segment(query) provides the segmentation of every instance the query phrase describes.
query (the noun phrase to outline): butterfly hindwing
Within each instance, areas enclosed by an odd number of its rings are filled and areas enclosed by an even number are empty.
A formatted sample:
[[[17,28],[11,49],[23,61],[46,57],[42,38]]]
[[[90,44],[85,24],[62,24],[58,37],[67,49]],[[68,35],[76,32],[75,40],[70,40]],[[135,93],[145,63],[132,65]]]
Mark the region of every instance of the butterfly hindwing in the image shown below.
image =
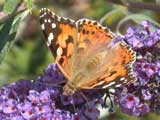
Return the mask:
[[[105,72],[101,74],[95,79],[93,79],[87,83],[81,84],[82,87],[86,89],[97,88],[112,88],[119,87],[123,85],[125,85],[134,81],[135,79],[134,74],[133,76],[132,64],[134,63],[135,59],[135,54],[127,44],[122,42],[123,43],[116,43],[118,44],[114,46],[115,51],[110,52],[109,50],[108,53],[113,55],[109,55],[109,60],[104,66],[104,68],[107,68],[103,71]],[[106,59],[107,61],[107,58]]]
[[[40,12],[40,17],[41,29],[42,29],[44,34],[46,38],[45,41],[48,47],[50,48],[53,55],[55,59],[55,60],[63,73],[64,73],[66,77],[69,77],[70,75],[71,58],[73,54],[74,42],[74,41],[76,38],[76,26],[74,21],[70,19],[66,18],[60,17],[56,15],[52,12],[49,10],[45,8],[42,8]]]
[[[73,79],[72,83],[76,82],[76,85],[82,89],[83,88],[88,89],[92,89],[96,87],[104,87],[108,85],[110,87],[109,83],[113,82],[114,87],[117,83],[119,85],[126,84],[133,79],[132,75],[131,66],[135,59],[135,54],[127,44],[123,42],[119,43],[116,43],[113,47],[109,47],[110,43],[114,41],[115,35],[111,32],[105,27],[101,26],[98,22],[89,20],[87,19],[82,19],[77,22],[78,29],[78,33],[77,46],[75,50],[76,57],[73,62],[74,66],[73,72],[72,72],[74,77],[75,75],[80,73],[83,74],[84,78],[77,82],[77,81]],[[125,79],[124,81],[120,81],[120,77]]]

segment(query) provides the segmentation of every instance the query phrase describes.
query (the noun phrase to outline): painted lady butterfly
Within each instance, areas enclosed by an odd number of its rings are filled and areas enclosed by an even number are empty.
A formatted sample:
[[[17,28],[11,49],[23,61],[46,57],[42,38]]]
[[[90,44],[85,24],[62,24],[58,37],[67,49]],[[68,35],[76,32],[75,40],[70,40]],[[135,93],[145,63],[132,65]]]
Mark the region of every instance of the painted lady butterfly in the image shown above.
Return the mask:
[[[40,12],[40,18],[41,28],[46,38],[46,44],[50,49],[55,59],[55,61],[59,68],[66,78],[68,80],[66,84],[63,89],[64,91],[64,95],[71,95],[77,91],[83,89],[89,89],[115,87],[119,87],[123,84],[126,84],[132,80],[133,80],[132,71],[132,65],[135,60],[135,54],[128,45],[124,42],[120,42],[116,43],[112,48],[108,46],[114,41],[115,35],[106,27],[101,26],[98,22],[86,19],[81,19],[75,22],[76,21],[66,18],[57,16],[49,10],[43,7]]]

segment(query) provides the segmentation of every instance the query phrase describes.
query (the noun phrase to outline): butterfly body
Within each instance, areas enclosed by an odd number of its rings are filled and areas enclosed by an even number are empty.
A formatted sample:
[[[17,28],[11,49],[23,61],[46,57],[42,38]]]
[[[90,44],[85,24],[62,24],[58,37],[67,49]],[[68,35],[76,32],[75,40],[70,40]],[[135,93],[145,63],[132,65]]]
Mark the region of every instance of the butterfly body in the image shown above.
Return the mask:
[[[66,84],[63,89],[65,95],[71,95],[78,91],[82,89],[105,88],[114,86],[115,87],[121,86],[122,84],[126,84],[134,79],[131,74],[132,70],[132,65],[135,60],[135,54],[128,45],[124,42],[117,42],[114,46],[110,46],[116,36],[107,28],[102,26],[98,22],[85,19],[81,19],[76,22],[72,20],[67,18],[63,18],[56,15],[48,9],[45,8],[40,11],[40,19],[41,27],[43,31],[46,38],[46,45],[50,48],[55,59],[55,61],[59,68],[66,78],[68,80]]]
[[[77,66],[75,63],[75,72],[72,72],[71,77],[68,81],[64,88],[64,94],[66,95],[70,95],[70,91],[73,92],[72,94],[76,91],[80,90],[82,85],[87,81],[89,82],[95,79],[96,78],[100,77],[102,75],[106,72],[106,67],[104,70],[103,66],[106,65],[107,61],[106,62],[107,58],[107,53],[105,49],[104,51],[100,51],[98,54],[96,50],[96,52],[95,55],[89,56],[90,54],[84,57],[84,60],[77,63]],[[83,88],[86,89],[88,88]],[[106,61],[103,61],[104,60]],[[109,61],[108,62],[109,64]]]

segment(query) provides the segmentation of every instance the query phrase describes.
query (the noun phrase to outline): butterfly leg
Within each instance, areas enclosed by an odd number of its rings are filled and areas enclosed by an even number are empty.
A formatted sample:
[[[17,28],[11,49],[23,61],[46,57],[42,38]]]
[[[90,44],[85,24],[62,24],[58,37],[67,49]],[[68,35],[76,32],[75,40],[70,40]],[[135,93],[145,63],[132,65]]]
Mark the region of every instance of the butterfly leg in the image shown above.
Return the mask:
[[[89,102],[87,98],[81,90],[80,93],[86,102],[88,107],[89,107]]]
[[[73,106],[74,113],[76,114],[77,113],[78,115],[78,112],[75,106],[75,104],[74,99],[72,95],[70,95],[73,102],[72,106]]]

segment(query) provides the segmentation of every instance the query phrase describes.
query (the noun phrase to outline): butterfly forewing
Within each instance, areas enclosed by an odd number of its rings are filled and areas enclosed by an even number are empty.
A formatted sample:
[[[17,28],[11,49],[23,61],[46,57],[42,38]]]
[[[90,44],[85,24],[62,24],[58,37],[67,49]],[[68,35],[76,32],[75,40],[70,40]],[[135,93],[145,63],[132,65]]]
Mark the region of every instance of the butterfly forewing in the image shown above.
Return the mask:
[[[77,33],[76,32],[76,26],[74,21],[70,19],[66,18],[59,17],[49,10],[45,8],[42,8],[40,12],[40,17],[41,29],[42,29],[45,36],[46,43],[49,48],[50,48],[53,55],[57,63],[61,70],[65,75],[68,78],[70,75],[71,63],[71,59],[73,52],[74,45],[74,41],[76,38]]]
[[[107,27],[104,27],[100,25],[97,21],[93,21],[86,19],[81,19],[76,22],[76,23],[78,31],[79,36],[78,34],[77,45],[77,52],[82,52],[83,49],[83,53],[84,52],[89,49],[92,49],[94,46],[94,48],[100,44],[106,44],[106,45],[110,43],[113,40],[114,36],[109,30]]]

